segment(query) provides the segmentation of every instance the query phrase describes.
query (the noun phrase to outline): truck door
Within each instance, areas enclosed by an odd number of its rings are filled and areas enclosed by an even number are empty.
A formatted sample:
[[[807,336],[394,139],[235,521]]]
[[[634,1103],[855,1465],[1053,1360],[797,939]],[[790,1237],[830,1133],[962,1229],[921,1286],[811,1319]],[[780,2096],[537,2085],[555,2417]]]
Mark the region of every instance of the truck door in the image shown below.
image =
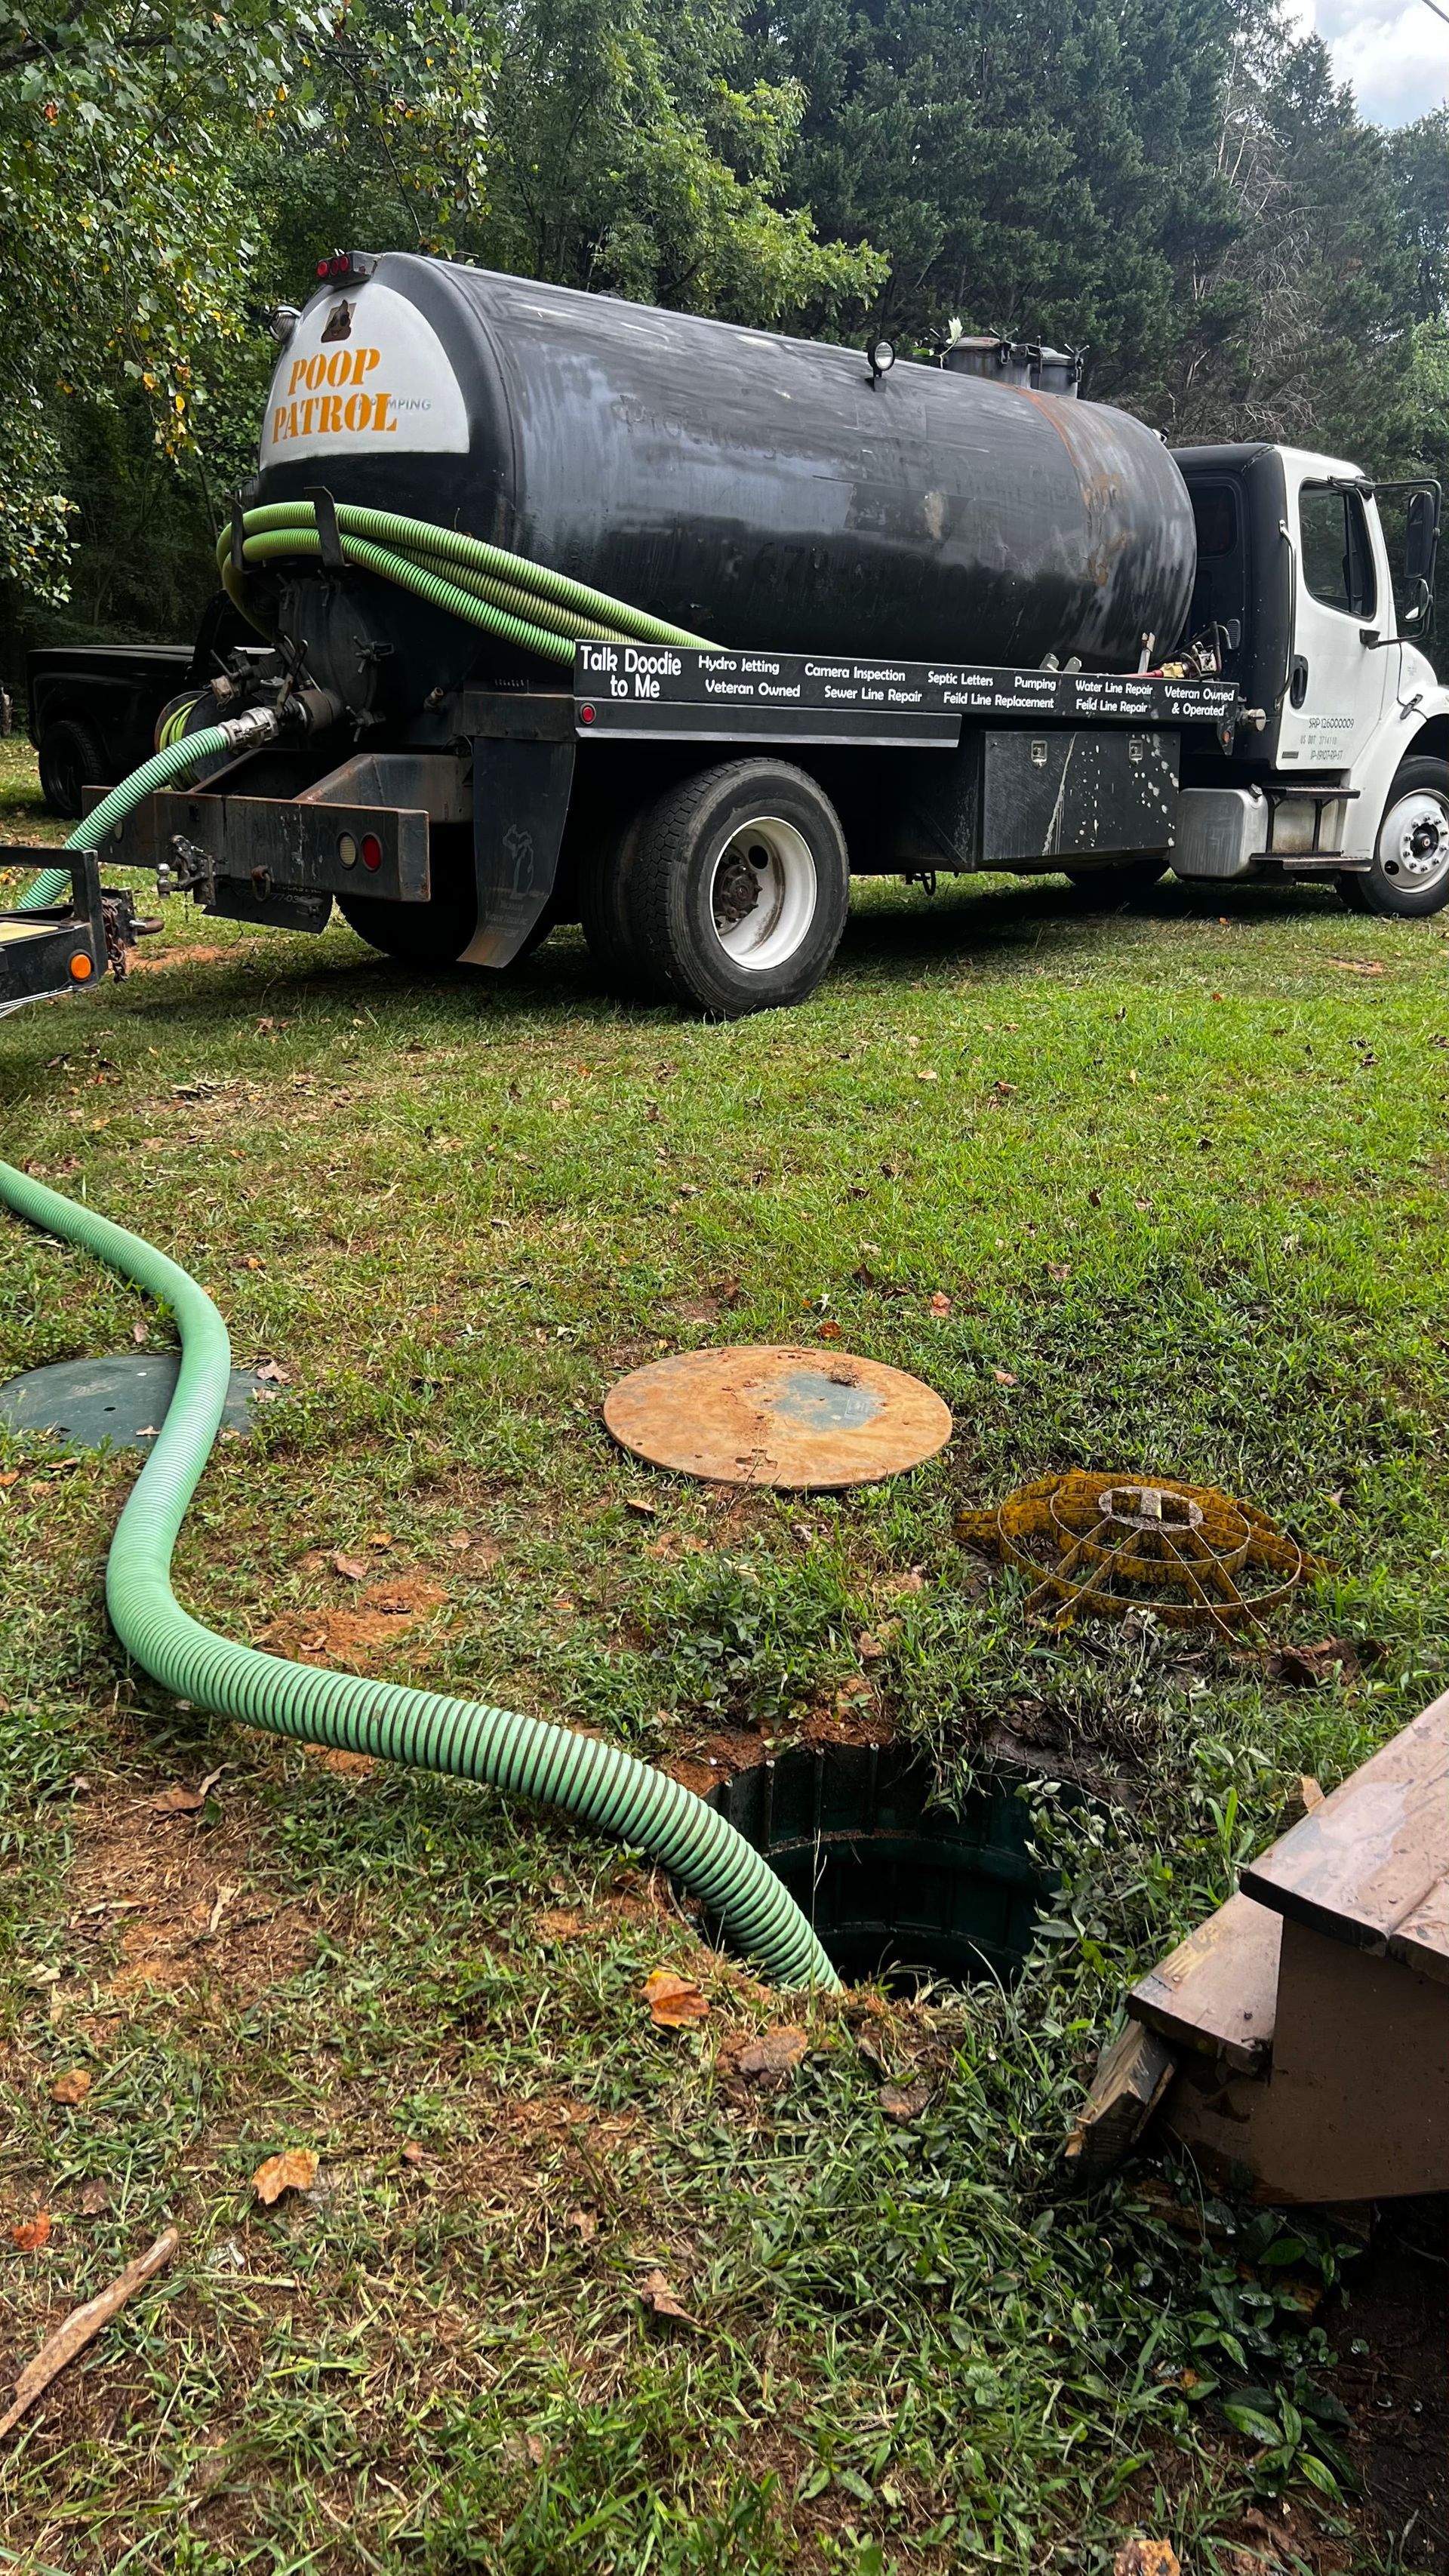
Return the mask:
[[[1307,459],[1296,489],[1290,464],[1288,501],[1295,565],[1292,639],[1277,747],[1278,763],[1310,770],[1347,770],[1363,755],[1381,719],[1393,654],[1364,641],[1365,635],[1391,634],[1393,615],[1389,575],[1376,513],[1347,475],[1330,479]]]

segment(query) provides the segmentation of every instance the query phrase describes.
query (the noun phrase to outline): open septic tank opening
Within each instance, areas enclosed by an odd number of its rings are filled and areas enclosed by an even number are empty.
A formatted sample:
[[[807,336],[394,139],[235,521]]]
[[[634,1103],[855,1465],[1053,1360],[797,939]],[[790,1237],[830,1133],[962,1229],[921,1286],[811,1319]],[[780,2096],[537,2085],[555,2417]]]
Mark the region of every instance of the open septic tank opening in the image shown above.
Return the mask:
[[[711,1793],[711,1803],[763,1854],[796,1898],[845,1982],[880,1981],[906,1992],[930,1977],[965,1983],[987,1974],[1009,1983],[1028,1954],[1040,1906],[1050,1892],[1051,1878],[1030,1856],[1031,1821],[1028,1803],[1015,1794],[1021,1774],[989,1774],[951,1807],[933,1802],[935,1765],[907,1748],[889,1746],[800,1748],[738,1773]]]

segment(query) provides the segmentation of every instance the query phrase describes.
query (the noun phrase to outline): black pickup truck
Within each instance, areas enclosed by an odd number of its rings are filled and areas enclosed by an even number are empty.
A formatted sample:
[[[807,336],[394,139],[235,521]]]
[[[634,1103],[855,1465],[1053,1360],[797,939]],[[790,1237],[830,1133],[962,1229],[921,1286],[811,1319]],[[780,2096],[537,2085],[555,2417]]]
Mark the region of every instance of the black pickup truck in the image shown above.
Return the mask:
[[[194,644],[68,645],[33,649],[27,659],[28,731],[37,750],[42,791],[49,810],[71,821],[81,817],[85,786],[114,786],[152,753],[157,717],[164,706],[188,687],[201,687],[217,668],[217,657],[240,644],[255,645],[259,639],[220,592],[207,606]]]

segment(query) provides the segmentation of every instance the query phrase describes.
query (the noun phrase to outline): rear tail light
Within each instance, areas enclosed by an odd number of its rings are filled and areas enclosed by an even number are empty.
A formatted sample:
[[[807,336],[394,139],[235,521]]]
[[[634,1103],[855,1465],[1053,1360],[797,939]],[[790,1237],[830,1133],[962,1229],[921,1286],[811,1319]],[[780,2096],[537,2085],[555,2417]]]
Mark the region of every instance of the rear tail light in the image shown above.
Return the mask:
[[[363,836],[360,847],[363,865],[370,871],[376,872],[381,868],[383,860],[383,848],[380,840],[375,834],[369,833]]]

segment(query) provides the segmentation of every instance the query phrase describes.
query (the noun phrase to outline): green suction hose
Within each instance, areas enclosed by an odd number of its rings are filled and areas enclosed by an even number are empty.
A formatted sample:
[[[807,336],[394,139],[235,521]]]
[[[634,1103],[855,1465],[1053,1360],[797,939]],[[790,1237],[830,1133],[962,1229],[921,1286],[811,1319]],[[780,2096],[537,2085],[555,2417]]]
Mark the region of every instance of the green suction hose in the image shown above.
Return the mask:
[[[88,817],[75,827],[63,846],[75,850],[96,850],[111,827],[125,818],[146,796],[199,766],[214,755],[240,748],[249,740],[260,740],[277,728],[269,715],[264,732],[255,713],[205,729],[163,748],[119,784]],[[41,909],[59,903],[71,892],[71,877],[65,869],[44,870],[18,898],[18,910]],[[239,725],[249,729],[239,734]]]
[[[220,1637],[182,1611],[171,1590],[170,1567],[177,1534],[214,1442],[228,1388],[231,1352],[223,1319],[209,1296],[180,1266],[135,1235],[0,1161],[0,1199],[21,1217],[93,1254],[171,1308],[183,1343],[180,1376],[160,1433],[121,1515],[106,1565],[106,1601],[115,1632],[137,1664],[168,1690],[202,1708],[297,1739],[403,1762],[548,1804],[661,1860],[704,1900],[746,1952],[782,1986],[836,1990],[841,1982],[803,1913],[765,1861],[726,1820],[680,1784],[612,1745],[524,1715],[435,1693],[291,1663]]]
[[[558,662],[572,664],[577,638],[710,649],[710,640],[659,619],[520,556],[454,530],[383,511],[338,502],[335,506],[336,527],[343,558],[504,639]],[[243,514],[242,557],[246,566],[322,551],[314,504],[304,501],[266,505]],[[256,624],[258,616],[232,563],[230,531],[217,542],[219,576],[236,606]]]

